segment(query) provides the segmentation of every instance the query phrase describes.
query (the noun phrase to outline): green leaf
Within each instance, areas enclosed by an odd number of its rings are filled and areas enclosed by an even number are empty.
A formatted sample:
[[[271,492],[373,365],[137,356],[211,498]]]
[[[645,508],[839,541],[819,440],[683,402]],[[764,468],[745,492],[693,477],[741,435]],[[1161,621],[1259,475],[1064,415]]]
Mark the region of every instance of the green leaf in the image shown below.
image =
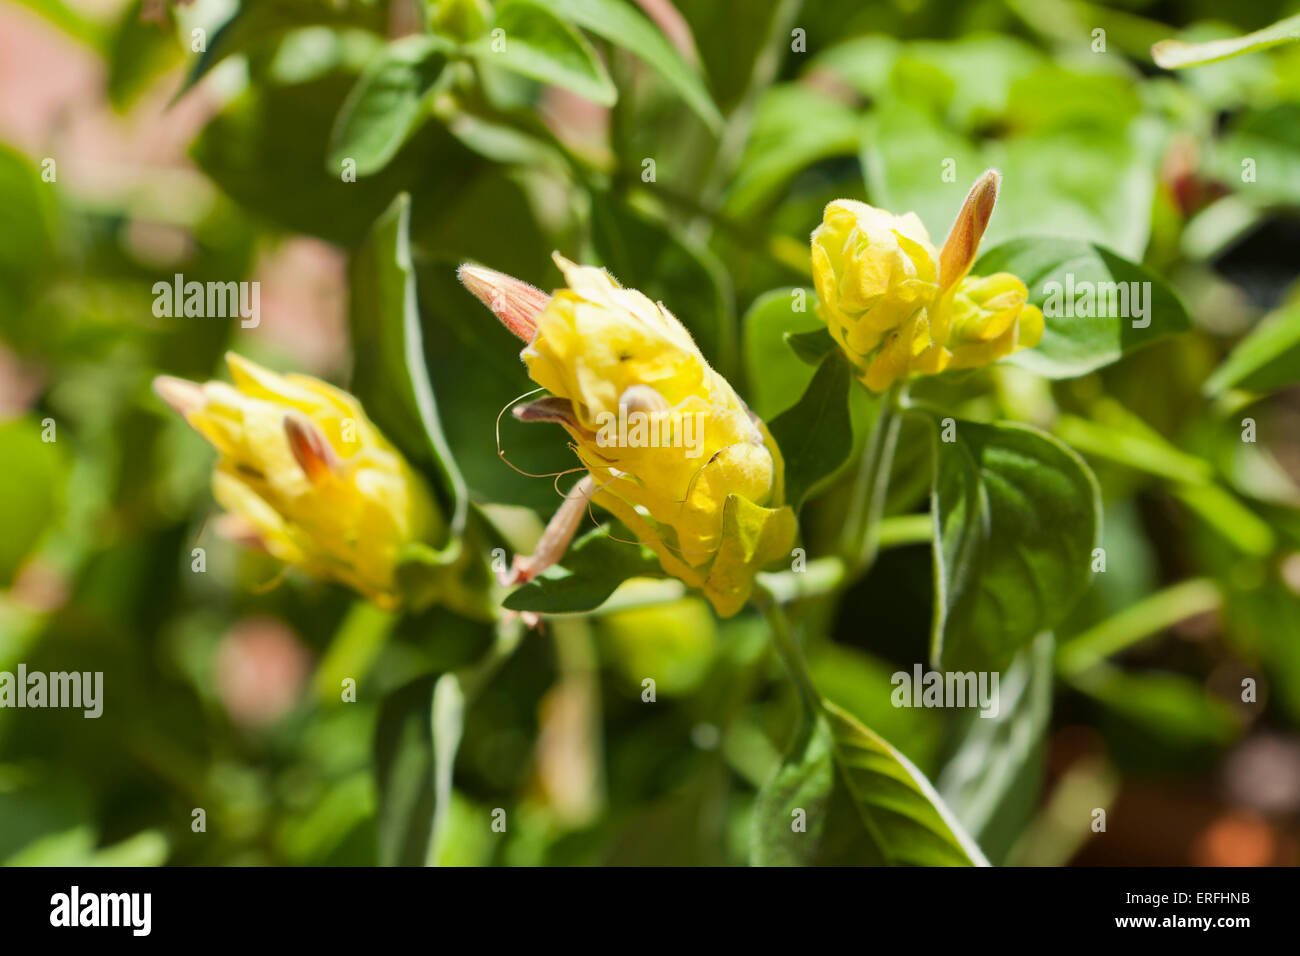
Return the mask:
[[[5,197],[0,206],[0,329],[11,344],[21,347],[31,338],[32,333],[23,321],[27,307],[36,295],[43,282],[53,274],[55,266],[55,208],[51,186],[41,181],[40,174],[24,156],[0,143],[0,193]]]
[[[407,140],[419,121],[424,98],[442,73],[450,46],[437,37],[411,36],[387,45],[363,72],[339,113],[332,132],[327,167],[331,174],[340,169],[346,158],[355,161],[357,176],[365,176],[383,169]]]
[[[936,529],[933,550],[935,599],[931,659],[943,670],[1000,670],[1036,635],[1061,621],[1090,583],[1092,551],[1099,541],[1100,499],[1096,479],[1080,457],[1057,439],[1024,425],[990,425],[946,419],[936,423],[936,463],[931,507]],[[954,441],[941,440],[955,426]]]
[[[434,728],[432,718],[435,688],[440,675],[431,675],[416,680],[390,693],[381,702],[376,723],[375,768],[378,796],[377,821],[380,865],[421,866],[429,860],[433,841],[433,822],[438,809],[435,782]]]
[[[106,91],[109,101],[116,110],[124,112],[149,85],[184,59],[184,49],[178,42],[173,10],[167,9],[162,23],[148,21],[142,16],[144,0],[135,0],[123,13],[109,40],[107,53],[108,71]]]
[[[322,26],[338,28],[357,27],[382,35],[386,33],[388,24],[387,5],[371,0],[357,0],[341,5],[330,0],[243,0],[233,15],[214,33],[177,96],[185,92],[228,56],[245,53],[277,43],[289,32],[303,27]]]
[[[1177,483],[1200,484],[1210,482],[1214,476],[1213,466],[1206,460],[1181,450],[1161,434],[1111,399],[1101,399],[1094,410],[1099,420],[1086,419],[1071,415],[1062,415],[1057,421],[1055,432],[1057,436],[1085,455],[1103,458]]]
[[[1228,590],[1222,616],[1224,636],[1233,652],[1242,659],[1259,661],[1271,680],[1270,706],[1290,722],[1300,721],[1300,642],[1294,638],[1300,631],[1300,605],[1289,585],[1275,578],[1259,586],[1254,580]]]
[[[611,537],[609,528],[603,526],[588,533],[570,547],[561,565],[550,569],[534,580],[512,592],[502,603],[507,610],[552,614],[580,613],[596,609],[627,579],[639,576],[663,576],[658,561],[651,549]]]
[[[676,0],[674,5],[690,29],[714,100],[724,112],[729,113],[741,102],[760,59],[780,39],[781,54],[789,48],[791,28],[797,25],[794,20],[801,6],[786,0]]]
[[[929,777],[940,768],[939,758],[948,716],[937,709],[895,707],[891,698],[896,687],[891,678],[898,669],[896,665],[851,645],[826,641],[815,643],[809,650],[808,664],[813,683],[825,698],[830,699],[886,740]],[[918,515],[926,522],[927,542],[929,530],[928,515]]]
[[[961,741],[937,781],[938,789],[958,818],[994,862],[1002,860],[1033,816],[1044,771],[1044,738],[1051,714],[1054,642],[1050,632],[1039,635],[1000,676],[997,698],[998,710],[994,716],[972,713]]]
[[[1300,382],[1300,303],[1296,303],[1267,317],[1237,344],[1225,360],[1205,382],[1204,391],[1208,396],[1217,396],[1232,387],[1252,391],[1270,391]]]
[[[854,443],[848,401],[851,378],[849,363],[837,349],[824,357],[807,389],[797,403],[770,422],[768,426],[785,460],[785,499],[796,511],[816,486],[836,472],[847,459]]]
[[[1109,664],[1102,664],[1068,679],[1072,685],[1104,705],[1107,709],[1153,734],[1166,746],[1186,748],[1222,746],[1232,741],[1240,732],[1241,724],[1229,703],[1208,691],[1200,682],[1179,674],[1151,672],[1131,673]]]
[[[152,867],[164,865],[169,853],[169,844],[165,835],[157,830],[145,830],[109,846],[96,850],[87,865],[102,867]]]
[[[912,106],[890,101],[867,115],[862,128],[861,162],[871,203],[899,214],[914,212],[919,216],[936,246],[940,245],[959,210],[971,185],[986,166],[978,148],[959,133],[942,126],[929,114]],[[989,226],[990,232],[999,224],[1006,197],[1013,184],[1005,181],[997,213]],[[947,161],[951,161],[952,175],[943,175]]]
[[[546,8],[528,0],[510,0],[498,9],[491,32],[470,47],[484,64],[505,69],[530,78],[567,89],[601,105],[613,105],[617,98],[616,88],[590,44],[583,36]]]
[[[413,213],[415,230],[456,202],[487,163],[460,143],[440,122],[424,122],[380,173],[344,182],[341,169],[327,170],[331,128],[357,80],[358,72],[340,67],[306,81],[286,84],[255,83],[208,122],[191,149],[201,169],[255,220],[267,220],[284,230],[308,233],[354,249],[399,192],[406,190],[416,197]]]
[[[96,849],[96,834],[91,827],[83,825],[69,830],[35,839],[18,853],[2,861],[5,867],[46,867],[61,866],[90,867],[150,867],[163,865],[168,855],[169,847],[166,837],[158,830],[144,830],[113,845]]]
[[[756,804],[752,859],[756,865],[988,865],[983,855],[920,771],[882,739],[834,704],[824,702],[808,734],[759,793]]]
[[[980,276],[1005,271],[1019,276],[1028,287],[1030,302],[1044,311],[1045,329],[1040,345],[1016,353],[1008,361],[1052,379],[1076,377],[1116,361],[1125,353],[1162,337],[1187,330],[1191,326],[1185,307],[1166,283],[1142,267],[1095,243],[1070,239],[1025,239],[1009,241],[982,254],[972,271]]]
[[[69,467],[61,451],[61,443],[42,440],[42,428],[33,421],[17,419],[0,425],[0,500],[5,503],[4,533],[0,535],[0,590],[6,589],[28,556],[35,550],[62,512]]]
[[[1189,43],[1170,39],[1160,41],[1152,46],[1151,55],[1156,64],[1165,69],[1177,69],[1209,63],[1250,52],[1261,50],[1300,39],[1300,14],[1282,20],[1270,26],[1236,38],[1215,40],[1202,43]]]
[[[828,350],[822,350],[811,363],[806,364],[787,347],[790,337],[826,329],[815,313],[815,295],[811,289],[782,288],[768,291],[757,298],[747,311],[741,323],[745,364],[745,397],[752,410],[764,420],[769,420],[799,399],[811,378],[813,372],[806,365],[817,366]]]
[[[724,209],[730,215],[740,218],[750,215],[774,198],[778,192],[798,171],[818,161],[837,156],[854,156],[860,137],[860,118],[855,110],[811,88],[797,84],[784,84],[768,90],[760,100],[754,127],[725,200]]]
[[[457,414],[445,416],[443,425],[475,501],[506,502],[535,509],[549,517],[560,499],[551,479],[533,476],[556,474],[576,462],[559,425],[520,422],[501,410],[534,387],[519,356],[521,344],[456,278],[457,265],[467,260],[479,261],[545,289],[556,287],[548,254],[554,246],[530,210],[528,193],[515,178],[492,172],[459,184],[459,195],[442,206],[437,217],[413,235],[427,359],[440,404],[455,407]],[[501,223],[509,222],[510,243],[502,243]],[[492,425],[500,417],[499,439]]]
[[[806,72],[823,70],[831,72],[864,97],[877,100],[889,91],[890,76],[903,45],[892,37],[880,33],[847,38],[815,54],[806,67]]]
[[[459,676],[454,673],[445,673],[438,678],[433,688],[431,710],[431,738],[433,753],[434,814],[432,819],[430,843],[425,859],[430,862],[437,861],[444,840],[453,790],[453,776],[456,756],[463,736],[466,705],[466,693]]]
[[[837,348],[837,344],[827,328],[823,327],[809,332],[797,333],[786,333],[784,339],[789,348],[805,363],[813,365],[819,365],[827,353]]]
[[[363,247],[354,255],[350,268],[350,324],[355,362],[351,387],[376,425],[413,463],[435,474],[448,512],[451,538],[455,541],[464,529],[468,504],[467,488],[444,436],[425,361],[409,240],[410,198],[401,193],[377,222]]]
[[[379,860],[381,865],[437,865],[449,837],[449,814],[453,812],[453,772],[464,733],[467,709],[480,699],[485,686],[518,644],[523,628],[516,622],[498,626],[495,642],[486,655],[462,668],[421,677],[388,694],[380,704],[373,752],[378,795]]]
[[[633,53],[664,78],[682,98],[689,108],[713,130],[722,129],[722,117],[698,72],[688,64],[654,24],[624,0],[551,0],[550,6],[559,16]]]
[[[996,209],[983,240],[985,247],[1047,231],[1101,244],[1139,258],[1149,243],[1156,168],[1164,144],[1161,129],[1138,116],[1139,102],[1132,84],[1115,77],[1092,77],[1046,67],[1014,85],[1011,96],[997,117],[987,117],[1008,131],[999,137],[982,136],[979,130],[958,130],[917,105],[892,99],[870,113],[863,127],[861,159],[872,204],[899,213],[916,211],[936,245],[941,245],[972,183],[987,167],[1002,170],[1003,182]]]
[[[1223,599],[1219,586],[1209,579],[1201,578],[1187,580],[1142,597],[1093,626],[1065,641],[1059,651],[1056,665],[1059,673],[1067,679],[1084,674],[1105,663],[1105,659],[1155,635],[1191,616],[1215,611],[1221,607]]]

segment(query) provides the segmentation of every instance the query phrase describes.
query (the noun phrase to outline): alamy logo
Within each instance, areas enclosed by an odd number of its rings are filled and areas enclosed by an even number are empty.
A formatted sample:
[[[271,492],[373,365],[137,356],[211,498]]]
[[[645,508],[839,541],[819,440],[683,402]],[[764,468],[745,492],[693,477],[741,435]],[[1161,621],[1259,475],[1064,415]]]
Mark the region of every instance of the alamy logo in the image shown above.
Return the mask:
[[[185,280],[182,274],[176,273],[172,282],[160,281],[153,285],[154,302],[152,312],[157,317],[239,318],[242,328],[256,328],[260,322],[260,281],[228,282]]]
[[[1107,317],[1132,319],[1132,328],[1146,328],[1150,325],[1151,285],[1149,281],[1114,282],[1110,281],[1076,281],[1073,273],[1067,272],[1064,283],[1053,280],[1044,284],[1043,289],[1045,296],[1042,311],[1048,317],[1080,318]]]
[[[134,936],[148,936],[151,931],[151,893],[81,893],[77,885],[73,885],[68,893],[56,893],[51,898],[50,925],[56,927],[130,927]]]
[[[0,708],[81,708],[85,718],[99,718],[103,710],[103,672],[52,672],[28,671],[25,664],[19,663],[16,672],[0,671]]]
[[[891,683],[896,686],[891,695],[891,703],[896,707],[952,708],[979,707],[981,718],[992,718],[998,716],[999,672],[954,672],[924,671],[920,663],[914,665],[913,672],[899,671],[892,674]]]
[[[625,404],[620,404],[618,415],[608,411],[599,412],[595,418],[598,429],[596,439],[598,446],[632,448],[647,447],[658,448],[677,447],[684,448],[687,459],[702,456],[702,426],[699,413],[663,411],[655,413],[638,409],[629,410]]]

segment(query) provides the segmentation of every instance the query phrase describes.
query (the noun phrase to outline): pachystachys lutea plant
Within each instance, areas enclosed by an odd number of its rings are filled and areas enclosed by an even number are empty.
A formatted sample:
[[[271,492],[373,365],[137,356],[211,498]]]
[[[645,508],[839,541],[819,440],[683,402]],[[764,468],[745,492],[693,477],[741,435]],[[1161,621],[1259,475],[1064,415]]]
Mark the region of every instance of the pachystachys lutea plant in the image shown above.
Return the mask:
[[[525,582],[561,558],[586,512],[588,499],[611,513],[656,554],[664,571],[703,591],[721,616],[736,614],[750,596],[757,570],[788,555],[797,530],[793,510],[784,502],[782,457],[773,437],[725,379],[712,369],[684,326],[665,307],[633,289],[622,288],[605,270],[575,264],[557,254],[554,258],[567,284],[551,297],[505,274],[471,264],[460,268],[461,279],[526,345],[520,354],[532,379],[549,394],[514,407],[519,420],[558,422],[567,431],[587,474],[569,494],[533,556],[517,559],[511,583]]]

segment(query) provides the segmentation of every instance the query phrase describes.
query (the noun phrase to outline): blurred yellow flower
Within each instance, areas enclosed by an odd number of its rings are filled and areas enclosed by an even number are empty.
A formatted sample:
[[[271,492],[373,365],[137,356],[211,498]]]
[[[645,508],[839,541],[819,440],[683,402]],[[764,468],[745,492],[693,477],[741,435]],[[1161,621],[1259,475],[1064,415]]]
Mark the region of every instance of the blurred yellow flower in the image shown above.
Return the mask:
[[[1021,348],[1036,346],[1043,332],[1043,313],[1029,304],[1024,282],[1007,273],[984,278],[967,275],[993,208],[1000,179],[997,173],[989,170],[974,185],[942,250],[936,250],[915,213],[898,216],[853,200],[835,200],[826,207],[823,221],[811,235],[811,253],[818,313],[869,389],[879,392],[910,376],[985,365]]]
[[[462,269],[462,280],[515,331],[528,342],[521,354],[533,379],[551,395],[514,409],[519,419],[559,421],[573,439],[577,455],[591,475],[581,491],[610,512],[656,553],[663,570],[702,590],[722,616],[736,613],[750,596],[756,570],[788,554],[797,530],[793,510],[783,504],[783,460],[768,430],[706,360],[683,325],[663,307],[637,291],[620,287],[603,269],[576,265],[557,254],[554,258],[568,284],[539,308],[501,316],[500,302],[529,302],[528,296],[502,293],[520,282],[470,265]],[[568,507],[569,518],[581,516]]]
[[[344,583],[383,607],[395,607],[402,600],[396,572],[404,552],[411,544],[441,537],[446,526],[423,481],[372,424],[354,397],[315,378],[297,374],[278,375],[231,352],[226,355],[234,385],[216,381],[200,384],[163,375],[154,380],[155,391],[220,453],[213,476],[214,497],[229,513],[223,518],[226,530],[313,576]]]

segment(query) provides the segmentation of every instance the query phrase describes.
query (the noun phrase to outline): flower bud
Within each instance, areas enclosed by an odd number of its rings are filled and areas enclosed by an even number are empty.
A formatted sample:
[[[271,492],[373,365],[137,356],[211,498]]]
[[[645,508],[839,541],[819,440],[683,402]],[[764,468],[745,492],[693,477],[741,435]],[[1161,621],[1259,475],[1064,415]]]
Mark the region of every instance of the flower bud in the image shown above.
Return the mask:
[[[234,385],[214,381],[200,384],[160,375],[154,382],[156,392],[218,450],[219,457],[213,476],[214,495],[228,513],[223,524],[237,529],[240,540],[258,543],[274,557],[313,576],[342,582],[387,608],[402,601],[396,573],[403,553],[411,543],[438,539],[447,529],[425,484],[369,420],[355,398],[315,378],[292,374],[280,376],[231,352],[227,355]]]
[[[458,277],[463,284],[492,311],[509,330],[525,342],[531,341],[536,330],[535,319],[548,302],[550,297],[529,284],[498,271],[470,264],[463,264],[458,271]]]

